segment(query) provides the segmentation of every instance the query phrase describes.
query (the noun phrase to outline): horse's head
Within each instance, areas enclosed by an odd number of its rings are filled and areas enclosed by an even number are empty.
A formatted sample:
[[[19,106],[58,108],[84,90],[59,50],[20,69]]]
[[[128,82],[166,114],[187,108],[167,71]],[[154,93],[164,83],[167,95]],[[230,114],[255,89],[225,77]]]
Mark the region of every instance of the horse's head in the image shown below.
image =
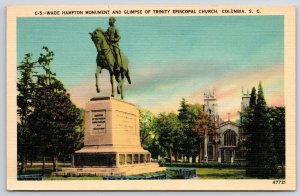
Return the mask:
[[[98,41],[102,39],[105,39],[105,32],[100,28],[98,28],[94,30],[93,33],[89,32],[90,35],[92,40],[95,42],[96,41]]]
[[[101,44],[104,40],[105,42],[105,32],[100,28],[98,28],[94,30],[93,33],[89,32],[90,35],[92,40],[94,43],[98,51],[99,51],[102,49],[100,48],[102,44]]]

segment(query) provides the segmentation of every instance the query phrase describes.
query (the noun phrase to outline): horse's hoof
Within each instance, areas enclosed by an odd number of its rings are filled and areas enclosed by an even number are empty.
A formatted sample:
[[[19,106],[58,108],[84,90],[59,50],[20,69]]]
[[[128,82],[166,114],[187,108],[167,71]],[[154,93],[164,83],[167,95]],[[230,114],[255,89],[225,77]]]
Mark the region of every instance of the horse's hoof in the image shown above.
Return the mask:
[[[100,93],[100,89],[96,88],[98,89],[96,89],[97,93]]]
[[[120,94],[120,87],[118,85],[117,90],[118,94]]]
[[[114,97],[114,94],[111,94],[111,97]]]

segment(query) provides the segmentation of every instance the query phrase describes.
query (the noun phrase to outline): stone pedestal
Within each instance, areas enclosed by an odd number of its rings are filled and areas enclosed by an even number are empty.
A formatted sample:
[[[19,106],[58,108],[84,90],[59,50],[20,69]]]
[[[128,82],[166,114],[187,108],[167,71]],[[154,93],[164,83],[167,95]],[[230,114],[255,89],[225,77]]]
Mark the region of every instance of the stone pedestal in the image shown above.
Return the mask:
[[[89,173],[97,175],[126,175],[162,171],[166,169],[160,167],[156,164],[151,163],[151,154],[142,148],[140,142],[139,116],[139,112],[136,106],[130,103],[110,97],[95,97],[88,102],[85,109],[85,124],[84,147],[75,153],[75,168],[71,169],[66,169],[61,172],[57,172],[53,175],[80,175],[80,172],[87,174]]]

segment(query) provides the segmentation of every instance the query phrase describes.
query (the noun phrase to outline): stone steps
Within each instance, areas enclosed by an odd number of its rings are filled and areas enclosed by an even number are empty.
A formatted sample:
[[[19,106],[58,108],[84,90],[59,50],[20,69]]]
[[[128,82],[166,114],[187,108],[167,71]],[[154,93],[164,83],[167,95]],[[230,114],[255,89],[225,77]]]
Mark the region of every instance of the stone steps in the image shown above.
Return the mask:
[[[120,176],[131,175],[147,173],[157,172],[161,171],[165,171],[166,169],[165,167],[161,167],[160,168],[158,164],[147,164],[143,165],[140,165],[124,166],[113,168],[94,168],[96,167],[88,168],[64,168],[62,171],[58,172],[53,172],[52,175],[55,176]]]
[[[116,172],[120,170],[117,168],[69,168],[67,169],[63,169],[63,172]]]
[[[54,172],[53,171],[52,176],[58,176],[71,177],[75,176],[73,177],[82,176],[121,176],[125,175],[124,173],[120,172]]]

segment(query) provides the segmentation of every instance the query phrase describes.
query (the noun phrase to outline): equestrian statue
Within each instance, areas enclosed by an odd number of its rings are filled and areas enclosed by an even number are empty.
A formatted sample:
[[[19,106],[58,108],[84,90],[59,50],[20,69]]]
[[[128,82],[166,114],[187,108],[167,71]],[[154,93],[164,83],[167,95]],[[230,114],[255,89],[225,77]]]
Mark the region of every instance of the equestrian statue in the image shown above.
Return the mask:
[[[121,52],[119,46],[119,41],[121,37],[119,32],[114,25],[116,19],[113,17],[109,17],[109,24],[110,26],[105,33],[101,28],[94,29],[93,33],[89,33],[96,47],[97,51],[96,63],[97,65],[95,76],[96,80],[96,90],[98,94],[100,92],[100,88],[98,82],[98,74],[101,74],[102,69],[108,69],[110,76],[111,88],[112,86],[111,96],[113,97],[115,96],[114,83],[114,78],[118,82],[117,89],[118,94],[121,94],[121,99],[125,98],[124,97],[123,88],[124,80],[125,76],[129,84],[131,84],[131,81],[129,72],[128,61],[126,57]]]

